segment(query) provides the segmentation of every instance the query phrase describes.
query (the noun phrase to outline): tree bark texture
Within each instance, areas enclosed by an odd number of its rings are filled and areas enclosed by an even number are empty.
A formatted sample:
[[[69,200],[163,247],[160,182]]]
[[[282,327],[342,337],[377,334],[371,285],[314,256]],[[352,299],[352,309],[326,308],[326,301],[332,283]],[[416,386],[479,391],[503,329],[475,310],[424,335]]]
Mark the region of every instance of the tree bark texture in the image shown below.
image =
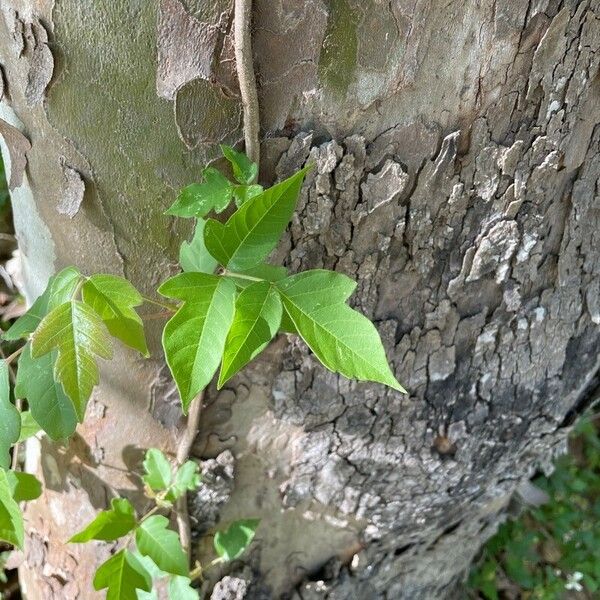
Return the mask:
[[[303,189],[297,214],[275,257],[293,270],[322,267],[344,272],[360,282],[352,303],[376,322],[396,373],[411,395],[339,378],[317,365],[303,344],[282,336],[225,390],[208,392],[194,454],[203,461],[206,485],[190,501],[198,557],[208,557],[215,524],[245,517],[262,517],[256,545],[242,561],[219,573],[204,588],[214,599],[429,599],[463,597],[460,586],[471,560],[502,518],[516,488],[562,449],[572,416],[586,406],[598,383],[600,344],[600,75],[600,1],[584,1],[255,0],[252,32],[261,114],[261,181],[267,185],[311,161],[316,164]],[[198,179],[201,166],[219,156],[216,144],[241,141],[241,106],[235,72],[231,0],[0,0],[0,60],[3,76],[0,130],[14,183],[12,196],[28,297],[37,296],[51,273],[66,264],[124,275],[148,295],[175,270],[178,244],[190,234],[188,222],[174,221],[162,214],[182,185]],[[103,378],[77,436],[68,446],[53,446],[44,439],[29,445],[27,467],[42,475],[47,492],[27,509],[28,540],[21,573],[29,600],[93,598],[90,575],[111,550],[107,545],[67,546],[63,542],[109,500],[114,489],[142,502],[138,479],[128,474],[150,444],[172,450],[181,424],[176,395],[159,350],[159,322],[151,320],[152,360],[143,362],[127,351],[103,368]]]

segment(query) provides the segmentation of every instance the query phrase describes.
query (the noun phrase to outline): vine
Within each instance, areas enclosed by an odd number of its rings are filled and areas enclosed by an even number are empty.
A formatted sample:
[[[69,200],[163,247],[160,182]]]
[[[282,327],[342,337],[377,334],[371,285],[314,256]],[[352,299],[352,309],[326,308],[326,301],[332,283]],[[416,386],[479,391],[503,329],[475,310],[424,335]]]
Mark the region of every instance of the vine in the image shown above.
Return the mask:
[[[111,359],[114,339],[145,357],[149,356],[143,322],[136,309],[144,303],[156,304],[169,318],[163,330],[162,342],[166,360],[178,389],[183,410],[191,424],[180,442],[173,466],[159,449],[148,449],[143,465],[144,494],[155,503],[149,512],[139,517],[128,498],[117,498],[84,529],[69,540],[74,544],[97,540],[118,542],[117,552],[97,570],[93,585],[98,590],[107,589],[107,598],[137,598],[137,590],[149,592],[154,578],[168,577],[172,598],[199,598],[192,585],[208,569],[241,556],[252,540],[260,521],[251,518],[235,522],[214,536],[215,559],[206,567],[198,563],[189,568],[190,542],[186,494],[201,484],[196,462],[187,459],[194,438],[204,390],[218,371],[217,388],[222,388],[233,376],[259,355],[279,332],[301,337],[324,367],[350,378],[378,382],[404,392],[389,366],[377,330],[369,320],[346,304],[357,284],[344,274],[318,269],[289,275],[284,267],[265,263],[291,220],[308,167],[267,189],[257,184],[258,165],[229,146],[220,147],[232,167],[233,182],[213,167],[204,168],[201,182],[186,186],[166,214],[196,220],[192,241],[183,243],[180,250],[181,273],[163,282],[157,290],[164,300],[144,298],[127,279],[108,274],[83,275],[76,267],[67,267],[51,278],[45,291],[4,335],[4,340],[26,343],[0,363],[0,539],[23,548],[24,528],[18,502],[33,500],[41,494],[41,484],[31,475],[11,470],[10,448],[42,430],[53,440],[67,439],[84,419],[88,400],[100,377],[96,358]],[[224,223],[208,215],[222,213],[234,201],[236,209]],[[180,534],[170,529],[167,515],[175,511]],[[14,387],[10,381],[11,363],[19,357]],[[11,398],[11,388],[15,401],[27,401],[27,410],[19,410]]]

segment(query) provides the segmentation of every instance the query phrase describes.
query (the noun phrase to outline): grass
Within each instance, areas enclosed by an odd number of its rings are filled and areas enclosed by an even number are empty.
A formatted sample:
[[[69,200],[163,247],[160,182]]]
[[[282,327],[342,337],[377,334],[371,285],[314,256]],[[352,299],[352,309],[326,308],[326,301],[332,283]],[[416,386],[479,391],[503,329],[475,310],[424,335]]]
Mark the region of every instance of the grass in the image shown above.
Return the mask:
[[[559,600],[563,598],[600,598],[600,439],[597,425],[590,418],[583,418],[575,428],[571,440],[571,453],[557,460],[554,473],[548,478],[539,476],[533,483],[549,495],[549,502],[536,508],[530,508],[520,519],[506,522],[487,544],[477,567],[472,571],[469,582],[473,598],[483,598],[487,600]]]

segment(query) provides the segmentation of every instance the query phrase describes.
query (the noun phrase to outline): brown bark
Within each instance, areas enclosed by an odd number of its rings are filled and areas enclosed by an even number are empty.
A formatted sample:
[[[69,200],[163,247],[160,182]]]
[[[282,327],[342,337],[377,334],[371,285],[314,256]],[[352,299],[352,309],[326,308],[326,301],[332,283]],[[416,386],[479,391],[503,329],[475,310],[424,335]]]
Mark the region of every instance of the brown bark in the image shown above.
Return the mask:
[[[262,517],[256,547],[215,587],[213,598],[452,598],[481,543],[493,532],[517,486],[561,450],[571,417],[586,404],[598,380],[600,340],[600,217],[598,193],[600,158],[599,2],[429,2],[328,0],[255,0],[253,39],[262,121],[262,182],[268,184],[312,159],[317,166],[303,190],[299,211],[277,255],[292,271],[322,266],[346,273],[360,281],[353,303],[376,321],[398,376],[411,396],[340,379],[318,366],[302,344],[282,337],[225,391],[208,393],[195,453],[204,460],[207,485],[189,502],[197,537],[236,517]],[[215,142],[239,140],[241,106],[232,69],[231,1],[98,2],[2,0],[0,55],[8,94],[2,102],[2,118],[20,127],[31,143],[22,185],[12,192],[30,296],[37,294],[52,270],[72,262],[87,270],[123,273],[148,294],[171,271],[186,224],[168,222],[162,214],[179,186],[195,179],[201,165],[216,156]],[[153,361],[142,364],[127,353],[107,366],[87,421],[67,450],[41,443],[41,471],[49,491],[28,509],[29,540],[22,572],[30,598],[92,598],[88,575],[109,549],[64,547],[61,542],[106,502],[108,487],[136,494],[136,483],[114,467],[132,467],[147,445],[171,446],[171,432],[178,421],[174,392],[162,365],[155,331]],[[206,557],[211,539],[203,537],[196,551]],[[85,193],[79,198],[74,170],[85,183]],[[56,209],[67,195],[67,216]]]

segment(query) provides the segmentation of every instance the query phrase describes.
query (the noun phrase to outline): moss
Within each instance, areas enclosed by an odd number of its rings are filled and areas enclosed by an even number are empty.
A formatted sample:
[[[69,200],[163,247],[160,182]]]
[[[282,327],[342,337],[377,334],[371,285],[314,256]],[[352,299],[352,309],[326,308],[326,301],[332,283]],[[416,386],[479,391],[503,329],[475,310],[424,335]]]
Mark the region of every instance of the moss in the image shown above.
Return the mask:
[[[332,91],[340,95],[345,95],[354,79],[357,65],[357,30],[360,19],[360,13],[351,6],[349,0],[330,0],[328,21],[323,46],[319,59],[319,76],[323,84]]]

